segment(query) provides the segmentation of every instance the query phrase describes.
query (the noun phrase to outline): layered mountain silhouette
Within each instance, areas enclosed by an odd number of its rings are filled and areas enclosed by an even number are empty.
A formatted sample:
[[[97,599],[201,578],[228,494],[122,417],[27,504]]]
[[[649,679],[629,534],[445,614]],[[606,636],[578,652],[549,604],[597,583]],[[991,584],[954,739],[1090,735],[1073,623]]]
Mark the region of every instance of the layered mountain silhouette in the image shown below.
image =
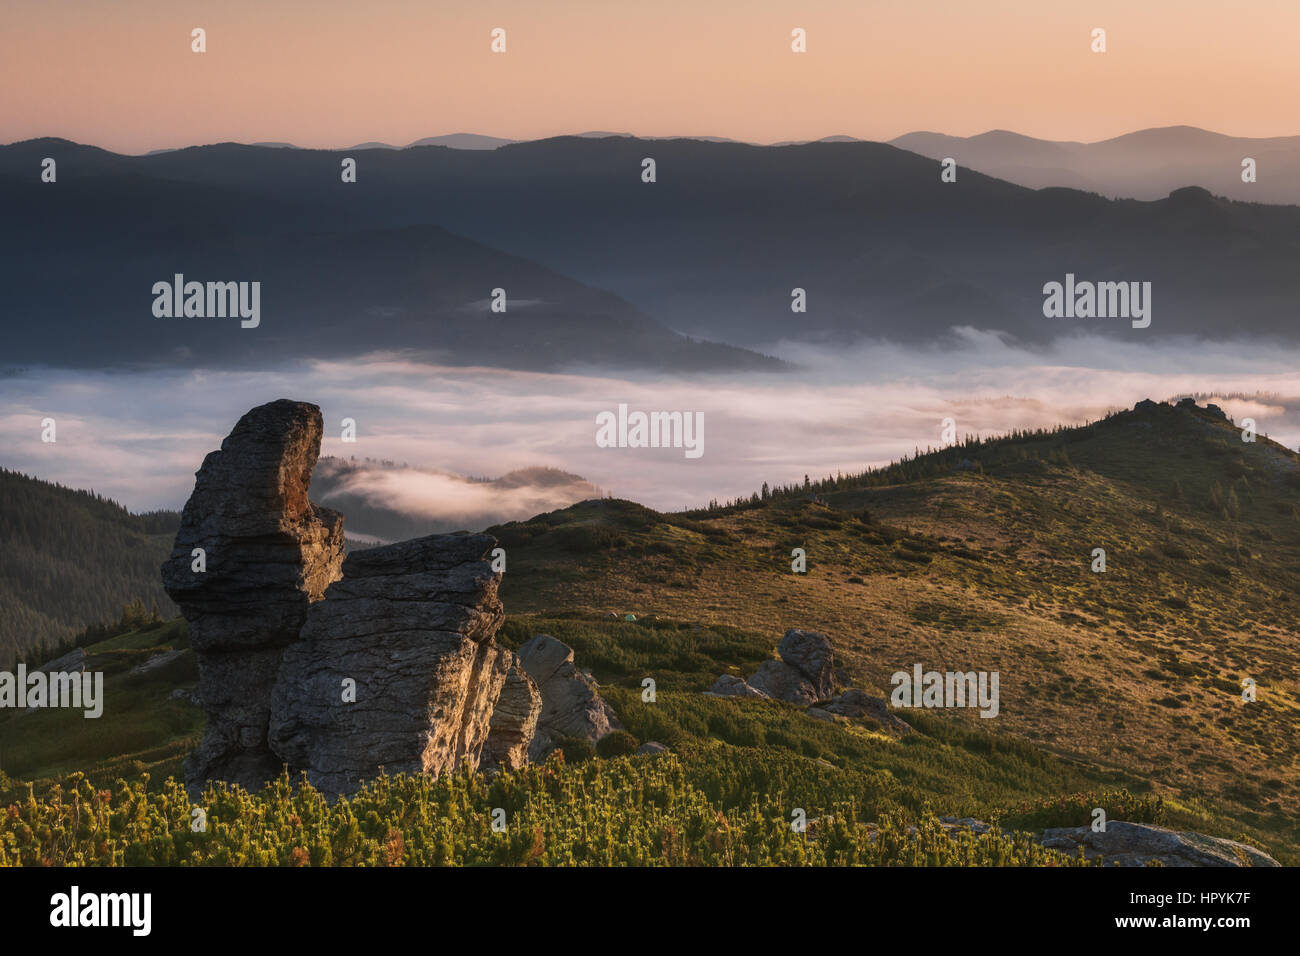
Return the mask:
[[[891,140],[891,144],[934,159],[951,157],[964,166],[1030,188],[1068,187],[1115,196],[1155,201],[1184,186],[1201,186],[1217,195],[1245,201],[1300,205],[1300,136],[1261,138],[1232,137],[1186,125],[1143,130],[1093,143],[1042,140],[999,129],[966,138],[928,132],[913,132]],[[1256,182],[1242,181],[1242,160],[1248,158],[1256,160]]]
[[[972,325],[1036,344],[1088,331],[1148,341],[1170,335],[1295,339],[1294,304],[1300,294],[1300,208],[1232,202],[1191,186],[1154,201],[1116,200],[1068,188],[1028,189],[963,168],[956,183],[942,183],[937,161],[883,143],[831,142],[775,147],[687,140],[567,137],[475,150],[434,147],[356,150],[357,183],[340,182],[341,152],[221,144],[133,158],[52,139],[0,147],[0,198],[8,212],[0,232],[3,278],[16,316],[13,349],[25,360],[50,360],[49,336],[59,334],[59,354],[99,361],[147,353],[207,360],[387,347],[413,348],[464,361],[541,368],[584,362],[690,369],[771,367],[754,353],[690,341],[688,335],[759,349],[781,339],[837,344],[871,336],[916,344],[942,343],[953,327]],[[256,333],[205,320],[154,319],[149,288],[177,272],[198,280],[261,279],[265,319]],[[1043,314],[1043,286],[1071,274],[1081,281],[1151,282],[1152,325],[1135,330],[1123,319],[1048,319]],[[520,307],[501,315],[485,310],[493,288],[503,288]],[[40,160],[58,159],[58,183],[39,182]],[[807,290],[807,313],[790,310],[794,288]],[[656,161],[656,182],[642,182],[643,159]]]
[[[289,196],[271,197],[224,185],[197,184],[123,171],[119,156],[86,152],[103,174],[66,173],[44,193],[8,176],[0,184],[6,216],[0,243],[4,253],[0,274],[6,292],[7,360],[80,366],[108,363],[254,364],[392,350],[423,360],[545,370],[587,365],[684,370],[773,368],[780,364],[749,351],[691,340],[670,330],[612,294],[591,288],[526,259],[512,256],[424,223],[377,228],[345,213],[337,219]],[[261,318],[256,328],[241,328],[240,317],[155,317],[153,286],[181,274],[186,282],[259,281]],[[504,289],[505,311],[492,311],[493,289]],[[273,151],[248,147],[253,156]]]

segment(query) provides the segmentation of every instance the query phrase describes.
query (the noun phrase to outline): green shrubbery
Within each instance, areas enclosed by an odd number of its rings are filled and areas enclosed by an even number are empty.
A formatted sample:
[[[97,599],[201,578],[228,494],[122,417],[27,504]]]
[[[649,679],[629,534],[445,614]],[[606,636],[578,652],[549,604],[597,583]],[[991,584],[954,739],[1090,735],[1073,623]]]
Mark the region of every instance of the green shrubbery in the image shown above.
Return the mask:
[[[1135,796],[1126,789],[1112,790],[1097,792],[1080,793],[1038,800],[1021,804],[1013,810],[999,816],[998,822],[1006,830],[1028,830],[1039,831],[1045,828],[1088,826],[1092,824],[1094,808],[1101,808],[1106,812],[1106,819],[1160,825],[1166,824],[1164,801],[1160,796]]]
[[[866,823],[852,798],[819,805],[810,791],[797,797],[771,779],[748,799],[731,806],[691,783],[682,761],[668,755],[568,764],[559,759],[489,780],[468,774],[442,777],[379,777],[352,797],[330,802],[304,782],[295,788],[286,774],[255,796],[225,784],[209,787],[199,806],[207,815],[202,832],[183,786],[171,779],[151,790],[148,779],[102,791],[77,773],[39,799],[31,795],[0,812],[0,865],[363,866],[495,865],[1077,865],[1082,861],[1040,848],[1024,834],[947,835],[928,812],[913,819],[897,810]],[[806,811],[807,831],[796,832],[791,823],[794,808]],[[506,831],[492,830],[494,809],[506,810]]]

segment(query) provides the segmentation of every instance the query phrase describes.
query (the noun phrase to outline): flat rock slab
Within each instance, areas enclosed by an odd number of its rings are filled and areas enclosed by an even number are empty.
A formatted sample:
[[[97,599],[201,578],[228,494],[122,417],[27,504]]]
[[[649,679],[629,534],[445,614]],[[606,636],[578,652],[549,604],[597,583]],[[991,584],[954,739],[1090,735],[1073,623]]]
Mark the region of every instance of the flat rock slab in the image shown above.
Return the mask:
[[[1280,866],[1278,862],[1263,851],[1239,842],[1192,832],[1180,832],[1149,824],[1110,821],[1104,832],[1095,832],[1088,826],[1072,828],[1049,828],[1044,831],[1041,842],[1043,847],[1073,854],[1082,846],[1086,859],[1103,858],[1105,864],[1127,867],[1142,866],[1155,862],[1172,867],[1211,867]]]
[[[550,635],[535,635],[517,651],[521,665],[535,683],[541,695],[542,707],[535,736],[530,747],[530,760],[540,760],[564,737],[582,739],[593,744],[611,731],[623,729],[614,711],[600,696],[596,682],[575,667],[573,649]]]

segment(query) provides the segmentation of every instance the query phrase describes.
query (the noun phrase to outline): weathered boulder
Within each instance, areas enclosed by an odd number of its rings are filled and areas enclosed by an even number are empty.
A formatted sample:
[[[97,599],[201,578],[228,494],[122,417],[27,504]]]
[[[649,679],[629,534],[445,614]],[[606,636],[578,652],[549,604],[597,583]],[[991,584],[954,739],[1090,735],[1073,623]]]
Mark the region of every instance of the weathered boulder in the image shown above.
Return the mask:
[[[747,681],[731,675],[721,675],[706,693],[719,696],[770,698],[786,701],[801,706],[807,706],[830,697],[834,691],[834,660],[831,642],[825,635],[813,631],[789,629],[778,645],[779,660],[765,660]]]
[[[669,748],[665,745],[656,741],[649,741],[639,746],[635,752],[635,755],[642,755],[657,756],[661,754],[669,752]]]
[[[487,740],[484,746],[480,765],[485,769],[515,770],[527,763],[529,748],[535,735],[542,708],[542,698],[536,684],[524,669],[516,654],[506,652],[501,658],[507,668],[503,687],[491,716]]]
[[[195,487],[184,509],[171,556],[162,567],[163,585],[189,623],[189,639],[199,661],[199,691],[209,720],[201,744],[186,762],[186,775],[192,789],[213,778],[255,789],[279,771],[280,761],[270,750],[267,737],[272,692],[285,648],[296,640],[309,607],[339,575],[344,540],[342,515],[311,503],[308,497],[309,480],[319,453],[322,425],[321,409],[308,403],[279,400],[250,410],[238,422],[219,450],[208,454],[196,476]]]
[[[830,639],[825,635],[817,632],[798,629],[789,629],[778,645],[778,653],[782,661],[794,668],[810,682],[818,699],[825,699],[834,693],[833,672],[834,668],[833,651]]]
[[[1074,854],[1081,846],[1088,860],[1101,856],[1105,864],[1125,867],[1144,866],[1154,861],[1170,867],[1211,867],[1280,866],[1277,861],[1262,851],[1242,843],[1192,832],[1179,832],[1153,825],[1110,820],[1104,832],[1094,832],[1090,826],[1070,828],[1049,828],[1044,831],[1041,842],[1044,847]]]
[[[725,696],[767,698],[768,695],[750,685],[747,681],[733,675],[724,675],[718,678],[706,693],[715,696]]]
[[[308,612],[299,641],[286,648],[273,696],[268,740],[273,751],[295,771],[303,770],[314,787],[332,794],[351,792],[380,771],[439,774],[464,767],[477,769],[494,710],[512,666],[512,655],[491,640],[505,616],[498,595],[500,574],[491,570],[490,554],[497,541],[489,535],[434,535],[350,554],[342,566],[343,575]]]
[[[813,684],[803,673],[783,661],[769,660],[763,662],[755,673],[747,681],[748,685],[765,696],[803,706],[811,705],[820,698]]]
[[[573,649],[550,635],[538,634],[519,648],[518,657],[523,668],[536,684],[541,696],[542,706],[536,733],[529,750],[530,760],[539,760],[555,747],[558,738],[567,737],[587,740],[593,744],[612,730],[623,729],[615,713],[600,696],[596,682],[575,667]]]

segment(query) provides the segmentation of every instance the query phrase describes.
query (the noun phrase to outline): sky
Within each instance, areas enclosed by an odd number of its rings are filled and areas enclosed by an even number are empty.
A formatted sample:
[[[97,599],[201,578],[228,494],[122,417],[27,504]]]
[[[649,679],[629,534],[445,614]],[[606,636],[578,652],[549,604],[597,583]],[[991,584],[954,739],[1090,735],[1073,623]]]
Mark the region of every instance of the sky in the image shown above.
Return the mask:
[[[1093,141],[1152,126],[1193,125],[1237,136],[1295,135],[1295,105],[1300,87],[1300,4],[1292,0],[1088,0],[814,0],[796,3],[773,0],[546,0],[223,0],[219,3],[190,0],[6,0],[0,7],[0,143],[54,135],[126,153],[222,141],[285,141],[308,147],[344,147],[371,140],[401,145],[427,136],[466,132],[524,139],[601,129],[644,136],[713,135],[764,143],[844,134],[881,141],[918,129],[967,136],[999,127],[1042,138]],[[207,53],[191,52],[191,30],[206,30]],[[791,52],[791,30],[806,30],[807,53]],[[506,30],[506,53],[491,53],[491,30]],[[1107,51],[1092,53],[1092,30],[1106,29]]]

